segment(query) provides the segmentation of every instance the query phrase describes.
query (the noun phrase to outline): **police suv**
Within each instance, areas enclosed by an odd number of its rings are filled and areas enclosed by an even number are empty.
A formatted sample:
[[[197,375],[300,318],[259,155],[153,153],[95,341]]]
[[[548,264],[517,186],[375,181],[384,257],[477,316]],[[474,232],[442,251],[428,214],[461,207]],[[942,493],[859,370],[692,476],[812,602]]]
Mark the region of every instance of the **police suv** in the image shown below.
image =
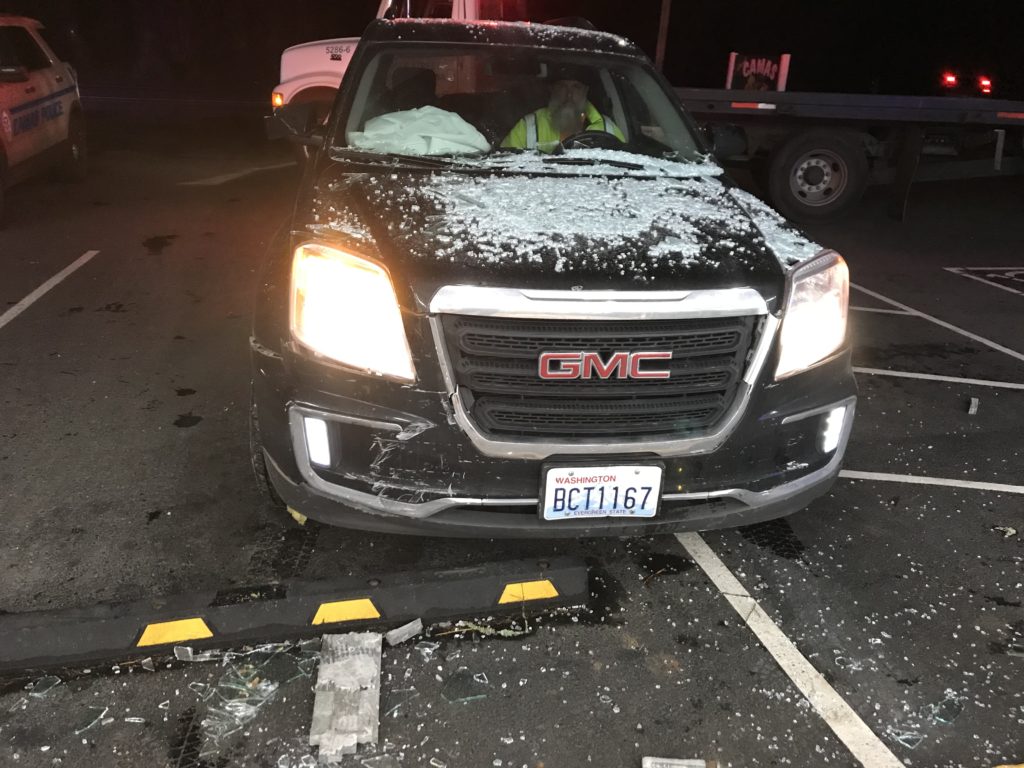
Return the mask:
[[[257,299],[252,336],[252,459],[259,483],[297,512],[326,523],[381,531],[490,537],[633,535],[740,525],[789,514],[827,492],[839,472],[854,416],[856,392],[846,331],[849,273],[841,256],[810,241],[757,198],[736,187],[713,158],[671,88],[636,46],[612,34],[549,25],[381,19],[363,34],[326,124],[306,104],[287,104],[270,121],[315,151],[306,167],[290,225],[272,243]],[[550,125],[553,133],[531,145],[515,127],[532,120]]]
[[[42,26],[32,19],[0,14],[0,217],[2,217],[5,190],[14,184],[51,167],[58,166],[68,179],[83,178],[86,171],[86,154],[85,133],[76,73],[70,66],[57,58],[42,36]]]

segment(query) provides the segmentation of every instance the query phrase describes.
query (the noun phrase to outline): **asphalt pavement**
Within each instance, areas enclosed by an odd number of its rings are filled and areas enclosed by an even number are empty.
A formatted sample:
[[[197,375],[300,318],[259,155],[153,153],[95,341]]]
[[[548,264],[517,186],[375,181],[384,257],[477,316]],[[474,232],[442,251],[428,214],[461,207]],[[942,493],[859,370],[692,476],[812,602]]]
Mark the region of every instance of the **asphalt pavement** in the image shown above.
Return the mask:
[[[591,597],[585,609],[548,611],[525,604],[519,615],[465,617],[472,625],[433,624],[422,637],[383,652],[380,742],[343,765],[390,754],[403,766],[640,766],[642,756],[715,759],[723,766],[987,766],[1024,761],[1024,516],[1021,511],[1024,410],[1024,276],[1014,276],[1024,265],[1024,184],[1012,179],[919,185],[904,224],[885,218],[883,190],[873,190],[845,220],[809,227],[816,240],[845,254],[853,276],[851,324],[861,397],[845,470],[831,494],[783,521],[683,538],[479,542],[366,534],[296,522],[262,503],[251,480],[247,439],[249,313],[263,250],[286,218],[298,178],[289,148],[176,126],[147,125],[137,131],[98,131],[90,179],[78,185],[41,180],[12,190],[0,259],[0,613],[19,615],[302,582],[370,581],[526,559],[579,558],[589,565]],[[166,648],[77,664],[8,671],[0,681],[0,766],[307,766],[317,645],[296,636],[293,643],[248,646],[203,662],[176,660]],[[22,302],[50,280],[52,287],[26,307]]]

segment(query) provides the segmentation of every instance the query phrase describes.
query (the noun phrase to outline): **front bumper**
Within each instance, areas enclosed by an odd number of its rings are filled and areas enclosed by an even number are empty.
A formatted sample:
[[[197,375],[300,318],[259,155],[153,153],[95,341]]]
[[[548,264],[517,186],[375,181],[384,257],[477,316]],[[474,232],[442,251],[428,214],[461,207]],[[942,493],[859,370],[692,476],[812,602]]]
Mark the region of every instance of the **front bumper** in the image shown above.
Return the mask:
[[[552,456],[545,459],[489,457],[481,454],[443,407],[444,393],[422,393],[420,413],[428,403],[437,410],[427,418],[305,389],[302,393],[256,383],[268,473],[281,498],[291,507],[317,521],[354,529],[442,536],[538,538],[641,535],[731,527],[763,521],[796,512],[828,491],[838,474],[853,423],[856,400],[847,351],[829,363],[778,385],[755,389],[736,428],[718,449],[703,454],[666,456],[644,453]],[[543,463],[619,463],[654,459],[665,463],[665,482],[658,516],[652,519],[608,518],[544,522],[537,512]],[[304,424],[306,418],[325,422],[332,465],[313,465]],[[827,413],[838,407],[846,408],[836,448],[826,454],[820,451],[820,439]]]
[[[826,465],[803,476],[762,491],[735,488],[693,493],[665,493],[658,517],[641,521],[625,518],[543,521],[537,513],[537,497],[512,498],[452,497],[416,503],[387,498],[324,482],[308,465],[308,482],[295,482],[267,455],[268,471],[276,489],[289,506],[318,521],[349,528],[386,532],[458,537],[507,537],[536,538],[649,535],[694,530],[707,530],[751,524],[791,514],[807,506],[813,500],[827,493],[838,474],[854,414],[855,398],[843,402],[848,406],[839,447]]]

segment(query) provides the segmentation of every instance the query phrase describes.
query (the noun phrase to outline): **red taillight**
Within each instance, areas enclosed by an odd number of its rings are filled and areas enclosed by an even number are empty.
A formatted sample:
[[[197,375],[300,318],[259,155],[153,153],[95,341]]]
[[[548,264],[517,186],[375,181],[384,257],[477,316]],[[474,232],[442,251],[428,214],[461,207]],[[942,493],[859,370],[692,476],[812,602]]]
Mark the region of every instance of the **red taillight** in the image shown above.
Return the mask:
[[[952,88],[957,86],[958,82],[958,78],[956,74],[951,72],[945,72],[942,77],[941,81],[943,86]]]
[[[992,93],[992,81],[989,77],[982,76],[978,78],[978,86],[982,93],[987,94]]]

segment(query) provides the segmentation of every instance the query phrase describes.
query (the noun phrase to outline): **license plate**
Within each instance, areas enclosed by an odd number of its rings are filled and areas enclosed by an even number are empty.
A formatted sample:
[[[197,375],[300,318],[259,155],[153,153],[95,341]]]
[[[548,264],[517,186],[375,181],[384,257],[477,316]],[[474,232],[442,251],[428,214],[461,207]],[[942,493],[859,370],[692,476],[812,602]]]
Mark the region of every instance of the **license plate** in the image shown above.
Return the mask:
[[[629,465],[625,466],[567,467],[551,467],[546,470],[541,515],[544,520],[558,520],[583,518],[626,517],[650,518],[656,515],[662,480],[662,467],[651,465]]]

